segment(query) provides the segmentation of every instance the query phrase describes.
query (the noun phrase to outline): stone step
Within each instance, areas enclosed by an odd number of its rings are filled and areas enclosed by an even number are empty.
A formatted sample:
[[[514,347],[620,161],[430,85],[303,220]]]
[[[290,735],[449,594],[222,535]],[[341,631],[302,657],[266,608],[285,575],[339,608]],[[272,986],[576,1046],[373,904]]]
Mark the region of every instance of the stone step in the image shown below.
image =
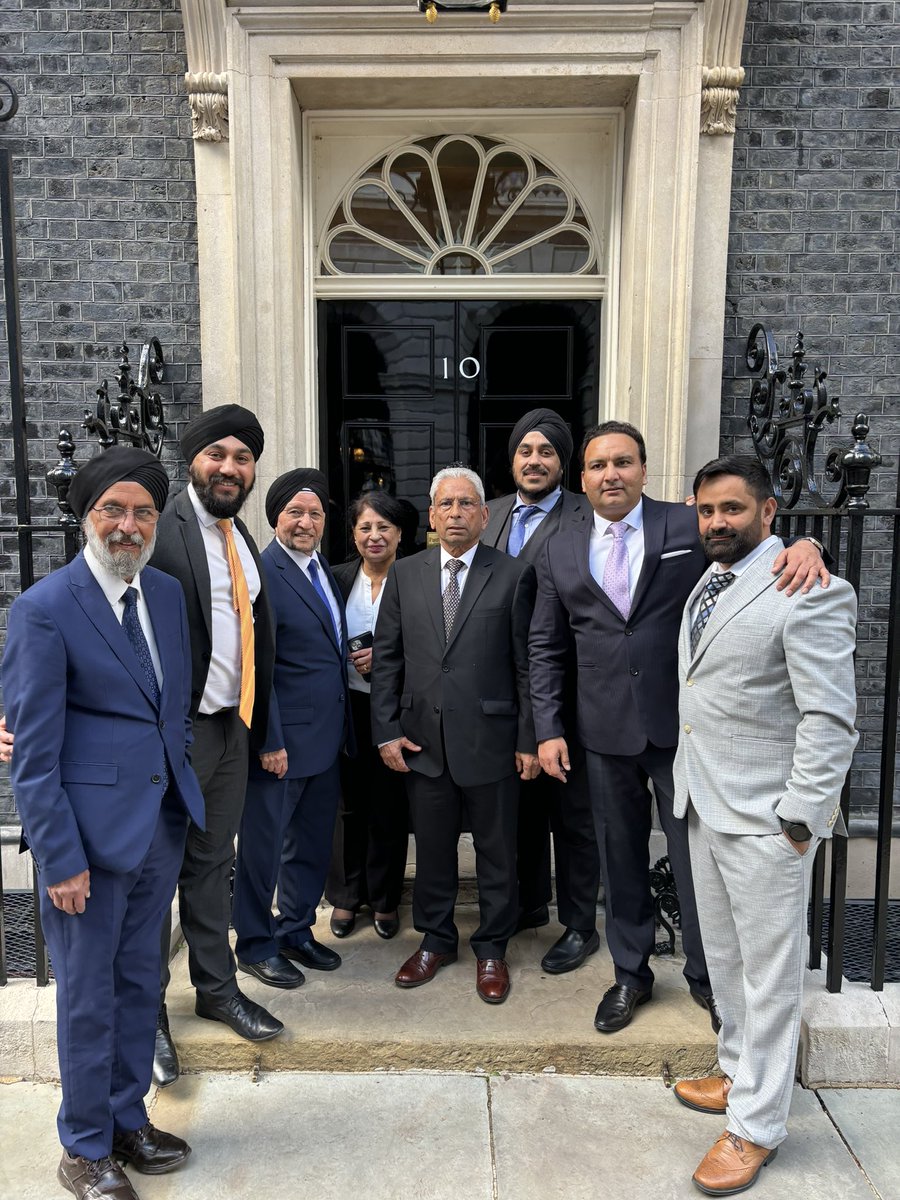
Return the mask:
[[[598,917],[602,948],[578,970],[558,977],[543,973],[539,961],[561,931],[554,918],[549,926],[516,935],[507,951],[513,987],[508,1002],[498,1006],[484,1004],[475,993],[475,961],[467,942],[477,923],[477,909],[466,905],[457,908],[461,950],[458,962],[442,969],[431,983],[409,991],[394,986],[393,974],[420,943],[407,906],[401,908],[401,932],[390,942],[378,938],[366,912],[349,939],[335,940],[328,928],[329,907],[321,907],[316,927],[317,938],[343,955],[343,965],[335,972],[306,971],[307,983],[293,991],[272,990],[249,975],[239,974],[240,988],[284,1022],[286,1032],[268,1043],[246,1043],[221,1024],[196,1018],[184,948],[174,958],[167,1009],[184,1070],[192,1072],[250,1070],[255,1066],[268,1071],[481,1070],[487,1073],[549,1072],[644,1076],[707,1074],[715,1062],[715,1042],[706,1013],[691,1000],[682,972],[682,956],[654,958],[654,1001],[638,1009],[631,1026],[613,1035],[600,1035],[592,1028],[596,1005],[615,977],[603,936],[602,909]]]

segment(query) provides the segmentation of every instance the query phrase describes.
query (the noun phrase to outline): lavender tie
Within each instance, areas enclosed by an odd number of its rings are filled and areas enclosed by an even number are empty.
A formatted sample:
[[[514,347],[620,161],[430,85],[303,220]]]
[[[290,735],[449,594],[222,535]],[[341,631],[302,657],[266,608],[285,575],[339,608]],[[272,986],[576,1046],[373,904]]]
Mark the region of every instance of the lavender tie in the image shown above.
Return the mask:
[[[629,616],[631,605],[629,582],[629,560],[628,551],[624,539],[628,527],[625,522],[612,522],[609,526],[609,531],[613,537],[614,541],[607,558],[603,575],[602,588],[624,618]]]

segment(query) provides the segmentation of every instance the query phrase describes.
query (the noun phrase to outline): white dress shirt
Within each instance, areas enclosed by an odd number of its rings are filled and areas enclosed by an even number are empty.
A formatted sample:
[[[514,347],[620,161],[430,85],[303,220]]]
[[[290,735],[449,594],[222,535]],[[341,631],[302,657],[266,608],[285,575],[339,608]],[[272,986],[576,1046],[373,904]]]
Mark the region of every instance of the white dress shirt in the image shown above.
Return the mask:
[[[461,597],[463,592],[467,578],[470,573],[471,565],[480,543],[476,542],[474,546],[458,557],[457,561],[465,563],[466,569],[459,571],[456,576]],[[441,544],[441,593],[442,597],[450,579],[450,572],[445,569],[447,562],[456,556],[451,555]]]
[[[641,497],[636,506],[621,521],[626,527],[624,538],[629,560],[629,595],[633,598],[635,589],[643,564],[644,557],[643,502]],[[606,562],[614,541],[614,536],[608,531],[612,522],[600,516],[595,512],[590,537],[589,562],[591,574],[597,583],[602,587]]]
[[[211,633],[211,656],[204,693],[198,711],[207,716],[223,709],[238,707],[240,702],[241,664],[240,619],[234,608],[233,590],[224,534],[217,524],[218,520],[203,507],[191,483],[187,490],[198,521],[206,552],[210,583],[212,624]],[[255,603],[261,588],[259,573],[249,547],[236,525],[232,522],[234,541],[247,583],[251,604]]]
[[[136,574],[130,584],[110,571],[100,563],[89,543],[84,550],[86,564],[106,597],[119,624],[123,624],[125,607],[122,599],[128,587],[132,587],[138,592],[137,609],[139,622],[149,648],[158,684],[161,692],[163,683],[163,674],[152,624],[140,580],[140,571]]]
[[[376,622],[381,600],[384,593],[384,580],[376,598],[372,599],[372,582],[360,566],[346,603],[346,617],[349,639],[366,632],[374,632]],[[361,676],[351,663],[348,680],[350,689],[370,694],[371,685],[368,679]]]
[[[279,548],[300,567],[311,586],[314,586],[309,571],[310,560],[315,559],[318,569],[318,578],[327,597],[335,629],[342,631],[342,642],[347,636],[342,622],[339,603],[331,586],[320,557],[317,551],[311,556],[287,547],[278,541]]]

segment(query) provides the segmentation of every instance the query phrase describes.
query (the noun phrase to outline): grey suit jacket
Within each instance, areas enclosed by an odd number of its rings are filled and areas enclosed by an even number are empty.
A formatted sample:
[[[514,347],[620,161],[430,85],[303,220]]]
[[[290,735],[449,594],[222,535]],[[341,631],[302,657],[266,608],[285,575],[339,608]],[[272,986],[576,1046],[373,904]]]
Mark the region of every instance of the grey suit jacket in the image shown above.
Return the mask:
[[[455,783],[464,788],[497,782],[515,772],[515,752],[536,752],[528,680],[527,635],[536,591],[534,567],[481,544],[473,560],[449,641],[445,643],[440,580],[440,546],[394,563],[385,582],[375,633],[373,659],[377,664],[371,692],[373,742],[378,745],[405,736],[423,749],[405,756],[410,769],[437,778],[446,766]]]
[[[579,528],[592,516],[592,509],[585,496],[563,489],[560,498],[551,510],[541,521],[528,541],[523,546],[518,558],[537,565],[544,545],[558,530],[572,527]],[[482,543],[506,552],[512,522],[512,511],[519,500],[517,492],[488,503],[489,519],[481,538]]]
[[[721,833],[760,834],[780,832],[780,817],[806,823],[815,835],[829,838],[840,820],[839,797],[858,737],[855,729],[856,697],[853,656],[855,644],[856,598],[849,584],[834,577],[829,587],[790,597],[776,589],[771,567],[781,548],[780,542],[760,555],[721,596],[693,656],[690,650],[691,603],[705,585],[711,569],[705,572],[686,603],[679,638],[680,734],[675,763],[675,814],[683,817],[689,800],[705,823]]]

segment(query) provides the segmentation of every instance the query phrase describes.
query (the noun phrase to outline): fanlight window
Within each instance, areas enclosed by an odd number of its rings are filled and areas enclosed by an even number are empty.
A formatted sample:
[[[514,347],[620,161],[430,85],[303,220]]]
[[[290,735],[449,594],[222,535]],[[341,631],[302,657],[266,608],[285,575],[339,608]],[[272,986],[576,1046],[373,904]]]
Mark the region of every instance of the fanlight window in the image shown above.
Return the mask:
[[[322,248],[321,269],[326,274],[484,276],[500,274],[598,274],[597,239],[572,188],[541,161],[521,149],[485,137],[452,135],[415,140],[376,161],[346,189],[329,220]]]

